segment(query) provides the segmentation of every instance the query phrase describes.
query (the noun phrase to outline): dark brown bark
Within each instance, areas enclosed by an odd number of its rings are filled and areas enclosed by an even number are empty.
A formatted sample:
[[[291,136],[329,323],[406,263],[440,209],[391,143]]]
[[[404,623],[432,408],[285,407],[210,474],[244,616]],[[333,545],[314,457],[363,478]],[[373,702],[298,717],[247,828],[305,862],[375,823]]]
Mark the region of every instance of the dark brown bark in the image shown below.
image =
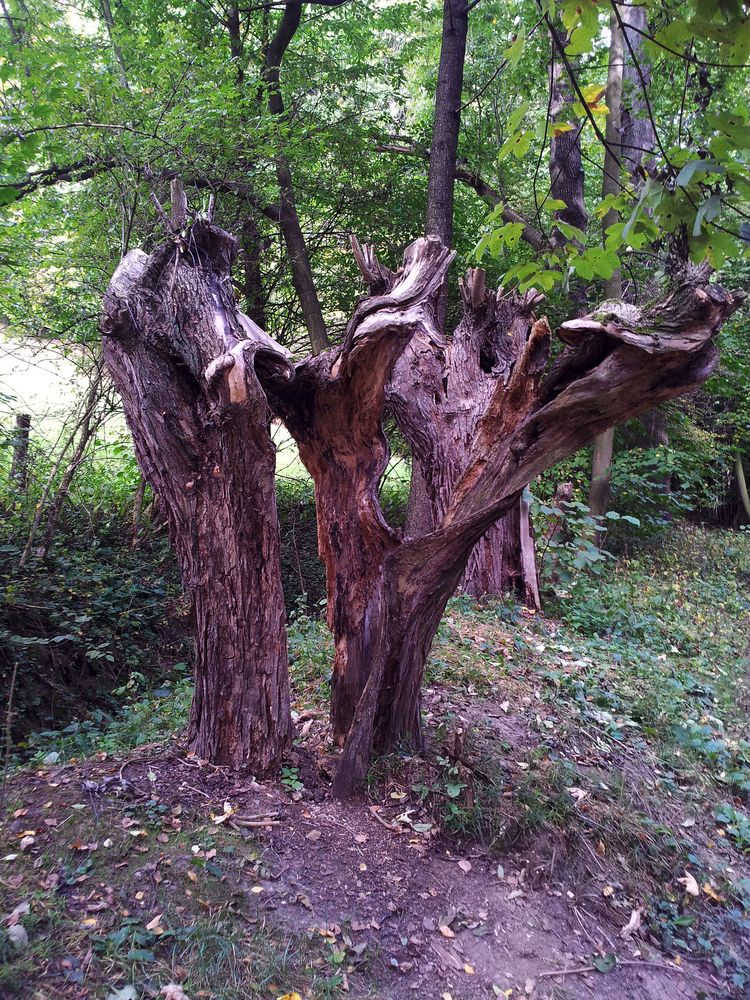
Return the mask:
[[[518,503],[527,482],[589,441],[602,430],[703,382],[718,360],[711,339],[740,300],[715,286],[681,285],[647,311],[608,303],[596,315],[570,320],[558,332],[566,347],[549,370],[550,330],[545,320],[535,320],[530,301],[510,307],[504,297],[487,294],[480,272],[473,272],[464,284],[466,339],[491,344],[499,310],[510,308],[511,322],[493,357],[493,366],[505,374],[495,379],[473,433],[471,449],[443,512],[431,531],[419,537],[403,537],[387,525],[377,499],[377,487],[388,457],[382,426],[386,384],[393,365],[410,344],[440,343],[434,320],[435,303],[450,257],[434,238],[419,240],[408,249],[401,269],[395,274],[380,266],[370,248],[354,248],[373,295],[358,305],[342,346],[298,365],[294,382],[271,393],[274,405],[299,443],[301,457],[314,478],[319,509],[319,539],[328,574],[329,620],[335,639],[333,725],[339,740],[347,736],[334,787],[338,794],[348,794],[364,781],[373,748],[387,750],[403,739],[420,746],[420,687],[429,647],[448,598],[455,589],[479,537]],[[429,362],[437,355],[431,348],[424,353]]]
[[[261,260],[265,242],[260,232],[257,221],[251,214],[244,219],[241,232],[241,246],[242,252],[244,305],[246,314],[262,329],[266,329],[266,298],[264,290]]]
[[[141,471],[164,504],[184,584],[193,601],[196,648],[195,690],[188,736],[191,747],[200,758],[265,773],[278,763],[291,735],[284,612],[274,488],[275,455],[268,428],[269,411],[258,373],[271,385],[293,376],[287,353],[235,307],[229,271],[237,249],[236,240],[209,222],[197,221],[184,238],[176,234],[149,257],[137,250],[127,255],[117,269],[106,295],[102,329],[105,362],[121,395]]]
[[[28,477],[28,454],[30,437],[31,415],[20,413],[16,415],[13,442],[13,450],[10,476],[12,481],[20,492],[26,492]]]
[[[436,91],[435,111],[429,162],[427,207],[425,231],[427,235],[437,235],[447,247],[452,246],[453,233],[454,182],[456,169],[465,55],[468,30],[468,14],[464,0],[444,0],[441,50]],[[443,326],[444,315],[438,312],[438,325]]]

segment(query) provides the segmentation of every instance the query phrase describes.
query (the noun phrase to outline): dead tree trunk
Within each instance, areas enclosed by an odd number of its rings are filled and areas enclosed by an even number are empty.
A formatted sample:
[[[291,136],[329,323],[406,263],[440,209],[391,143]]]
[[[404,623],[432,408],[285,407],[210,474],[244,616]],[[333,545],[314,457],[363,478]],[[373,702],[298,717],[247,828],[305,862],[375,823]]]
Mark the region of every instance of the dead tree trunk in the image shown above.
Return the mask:
[[[198,221],[181,237],[182,224],[173,225],[173,236],[150,256],[135,250],[126,256],[115,273],[106,295],[102,327],[105,362],[121,395],[141,471],[164,504],[184,586],[192,596],[196,647],[195,688],[188,737],[195,754],[214,762],[266,772],[278,763],[291,735],[284,608],[279,564],[279,541],[274,489],[275,454],[269,433],[269,411],[258,373],[271,385],[293,376],[287,353],[235,307],[229,271],[237,250],[237,240],[207,221]]]
[[[589,441],[600,431],[703,382],[718,360],[711,339],[740,300],[715,286],[681,285],[646,311],[610,302],[594,315],[565,322],[558,333],[567,346],[548,370],[550,331],[545,319],[536,320],[529,299],[510,304],[484,290],[483,276],[474,271],[464,285],[467,327],[493,321],[497,308],[509,307],[512,333],[492,363],[505,374],[495,379],[475,429],[472,445],[440,520],[422,537],[403,537],[387,524],[378,500],[378,484],[389,456],[382,426],[386,384],[397,359],[415,337],[428,344],[438,337],[434,321],[436,302],[451,257],[437,239],[420,239],[407,250],[401,270],[394,273],[380,266],[370,248],[355,249],[367,283],[379,291],[358,304],[342,346],[297,365],[294,382],[266,387],[274,408],[285,419],[316,486],[320,546],[327,568],[329,621],[335,640],[332,711],[334,731],[346,743],[334,784],[338,795],[350,792],[364,780],[373,748],[386,751],[404,738],[420,746],[420,689],[426,659],[438,622],[480,536],[517,503],[527,482]]]
[[[389,404],[412,452],[412,474],[406,532],[414,537],[438,522],[445,512],[454,485],[473,442],[473,434],[495,380],[504,373],[492,358],[510,330],[503,328],[513,301],[490,306],[483,287],[462,289],[466,316],[451,338],[445,336],[449,284],[445,279],[436,304],[436,328],[427,339],[417,334],[396,364],[388,391]],[[455,183],[469,10],[463,0],[444,0],[441,49],[429,165],[425,234],[438,236],[447,248],[452,245]],[[540,606],[534,547],[528,505],[520,500],[517,505],[480,540],[468,563],[460,588],[474,597],[512,593],[533,606]],[[476,299],[476,305],[467,304],[467,295]]]
[[[407,534],[415,538],[440,522],[448,508],[454,487],[467,464],[478,424],[498,380],[507,379],[519,337],[525,338],[525,323],[541,297],[532,292],[523,297],[499,295],[485,289],[483,270],[470,271],[461,288],[465,316],[448,342],[433,330],[428,340],[418,331],[398,360],[388,390],[388,403],[412,449],[412,460],[422,478],[430,523],[407,522]],[[528,504],[520,498],[503,519],[489,529],[470,556],[460,584],[463,591],[475,597],[512,593],[532,606],[539,607],[539,594]]]

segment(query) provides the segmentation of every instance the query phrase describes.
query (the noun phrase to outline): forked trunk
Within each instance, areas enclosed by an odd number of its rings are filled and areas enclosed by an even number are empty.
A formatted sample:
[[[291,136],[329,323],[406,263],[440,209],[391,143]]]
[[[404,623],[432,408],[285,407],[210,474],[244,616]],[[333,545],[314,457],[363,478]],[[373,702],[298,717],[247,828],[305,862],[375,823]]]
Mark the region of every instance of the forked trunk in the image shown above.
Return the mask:
[[[192,596],[196,650],[195,687],[189,730],[189,745],[198,756],[216,763],[266,772],[277,765],[291,735],[285,627],[274,482],[275,451],[268,430],[269,410],[255,371],[262,371],[269,382],[291,377],[292,370],[283,350],[237,310],[229,280],[237,241],[210,223],[196,222],[184,238],[177,233],[150,257],[136,250],[126,256],[109,284],[102,327],[105,361],[121,395],[141,471],[164,503],[185,589]]]
[[[433,334],[429,339],[416,335],[397,362],[388,389],[388,402],[411,448],[413,468],[417,472],[419,488],[411,490],[407,536],[418,537],[440,522],[450,504],[453,489],[469,462],[477,427],[498,382],[506,381],[525,339],[531,311],[542,298],[535,293],[520,297],[513,294],[501,295],[486,289],[482,270],[473,270],[461,285],[465,315],[450,340]],[[511,594],[536,608],[540,604],[534,546],[528,504],[520,499],[506,515],[488,529],[471,554],[459,584],[460,591],[475,597]]]
[[[358,262],[373,294],[358,304],[342,346],[298,365],[294,382],[271,397],[299,444],[300,454],[316,483],[320,548],[326,564],[329,590],[329,621],[334,632],[333,723],[338,740],[347,737],[333,788],[341,796],[357,789],[365,779],[373,750],[387,751],[402,741],[420,747],[420,690],[430,645],[447,601],[461,578],[477,542],[498,519],[519,508],[525,484],[612,425],[704,381],[717,361],[711,338],[740,300],[715,286],[701,287],[686,281],[646,311],[609,301],[593,315],[566,321],[558,332],[566,347],[549,368],[550,331],[545,319],[535,319],[536,292],[520,298],[487,292],[482,271],[470,272],[463,286],[465,316],[449,347],[459,364],[447,364],[448,349],[434,323],[435,307],[449,258],[436,239],[428,238],[411,245],[398,272],[381,267],[371,248],[353,243]],[[444,449],[434,475],[424,475],[436,517],[427,533],[403,536],[386,524],[377,497],[378,482],[388,460],[382,425],[387,383],[390,408],[403,407],[427,463],[438,445]],[[477,357],[485,382],[467,381],[462,357]],[[450,429],[443,435],[431,431],[443,419]]]

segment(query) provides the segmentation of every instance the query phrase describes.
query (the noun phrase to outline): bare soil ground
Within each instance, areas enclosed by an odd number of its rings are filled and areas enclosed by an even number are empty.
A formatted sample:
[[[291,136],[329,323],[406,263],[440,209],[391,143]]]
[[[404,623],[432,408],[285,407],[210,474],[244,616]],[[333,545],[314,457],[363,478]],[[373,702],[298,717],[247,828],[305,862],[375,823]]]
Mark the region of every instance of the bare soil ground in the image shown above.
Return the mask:
[[[196,900],[211,919],[232,912],[249,935],[259,928],[307,937],[340,967],[344,988],[354,997],[402,998],[421,997],[467,1000],[492,996],[616,1000],[664,1000],[727,995],[709,967],[671,960],[640,934],[622,930],[632,913],[608,904],[601,859],[568,859],[562,839],[544,837],[502,857],[400,823],[401,803],[335,802],[326,795],[326,771],[319,755],[301,750],[296,763],[305,788],[294,797],[280,783],[260,783],[190,759],[174,741],[128,755],[44,769],[15,777],[9,790],[14,815],[4,833],[1,879],[6,903],[34,902],[34,893],[56,893],[63,910],[81,932],[59,952],[41,955],[26,983],[5,995],[74,1000],[107,995],[102,967],[92,952],[91,937],[104,935],[135,914],[158,932]],[[522,720],[502,716],[503,734],[522,744],[528,737]],[[71,860],[92,859],[91,872],[69,879]],[[178,983],[190,973],[173,960],[167,976]],[[142,992],[156,996],[164,983],[157,979]],[[221,983],[201,995],[222,998]],[[249,995],[272,998],[272,987]]]

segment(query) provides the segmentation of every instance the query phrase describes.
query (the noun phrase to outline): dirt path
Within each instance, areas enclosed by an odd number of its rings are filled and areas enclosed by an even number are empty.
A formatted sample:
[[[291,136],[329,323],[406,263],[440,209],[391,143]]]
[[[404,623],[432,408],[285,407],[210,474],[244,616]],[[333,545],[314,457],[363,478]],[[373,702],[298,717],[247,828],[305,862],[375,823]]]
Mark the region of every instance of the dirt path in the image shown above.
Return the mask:
[[[110,828],[120,821],[125,803],[146,797],[182,811],[181,827],[211,825],[229,803],[228,826],[247,816],[255,826],[238,828],[263,864],[242,870],[235,891],[254,921],[271,922],[293,931],[313,932],[327,942],[345,944],[349,964],[361,964],[348,977],[351,996],[397,1000],[410,997],[468,1000],[498,996],[567,999],[594,997],[603,1000],[679,1000],[697,997],[701,990],[718,997],[703,976],[703,966],[681,968],[638,938],[623,940],[614,924],[591,913],[590,889],[566,882],[566,870],[551,871],[543,842],[530,851],[493,860],[478,847],[466,848],[397,826],[397,811],[359,802],[344,804],[329,800],[321,790],[304,792],[302,800],[293,802],[285,788],[236,778],[217,768],[202,767],[176,750],[145,750],[127,758],[56,768],[17,778],[12,791],[25,810],[8,831],[12,838],[27,828],[39,830],[37,849],[56,837],[55,827],[43,830],[53,786],[57,811],[88,800],[100,825]],[[133,873],[130,893],[140,890],[142,908],[157,911],[179,883],[180,864],[171,862],[156,884],[152,879],[155,863]],[[617,954],[618,965],[605,973],[596,970],[555,977],[554,970],[590,968],[594,954]]]

